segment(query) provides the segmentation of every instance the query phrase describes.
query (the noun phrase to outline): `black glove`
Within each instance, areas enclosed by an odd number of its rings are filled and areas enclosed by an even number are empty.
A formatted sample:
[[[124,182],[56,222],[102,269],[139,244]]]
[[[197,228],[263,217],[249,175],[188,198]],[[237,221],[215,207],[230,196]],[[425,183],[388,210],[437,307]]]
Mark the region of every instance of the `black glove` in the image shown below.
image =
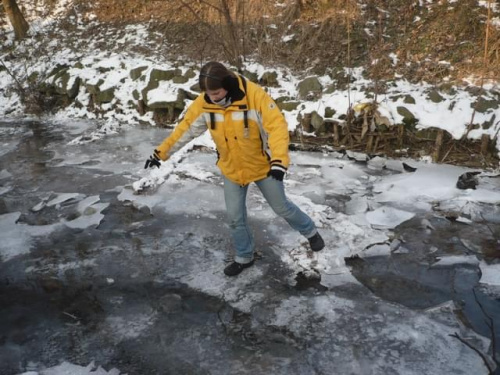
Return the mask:
[[[276,180],[281,181],[283,181],[284,176],[286,172],[286,168],[280,165],[272,165],[270,171],[268,172],[268,176],[270,176]]]
[[[160,162],[159,151],[155,149],[153,153],[146,162],[144,167],[145,169],[154,167],[155,166],[159,168],[160,168],[161,164]]]

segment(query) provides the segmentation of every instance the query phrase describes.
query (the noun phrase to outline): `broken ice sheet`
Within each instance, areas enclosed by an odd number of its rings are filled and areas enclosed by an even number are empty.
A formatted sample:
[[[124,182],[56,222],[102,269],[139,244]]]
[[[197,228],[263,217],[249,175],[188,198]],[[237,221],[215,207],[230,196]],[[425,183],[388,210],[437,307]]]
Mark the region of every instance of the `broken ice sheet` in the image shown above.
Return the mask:
[[[129,339],[137,338],[145,333],[153,325],[157,318],[157,313],[152,311],[131,311],[133,310],[127,312],[124,316],[107,316],[102,329],[108,333],[117,343]]]
[[[306,355],[314,361],[316,373],[357,374],[438,374],[442,373],[467,374],[486,374],[487,370],[479,356],[450,335],[456,332],[455,324],[451,326],[445,321],[443,323],[425,315],[402,307],[383,303],[367,295],[360,299],[351,300],[331,294],[311,297],[293,296],[282,300],[281,305],[277,306],[269,324],[288,330],[296,337],[315,337],[314,343],[306,348]],[[463,333],[468,334],[470,330],[464,329]],[[442,372],[444,363],[447,371]]]
[[[96,367],[94,362],[92,361],[89,365],[85,367],[65,362],[53,367],[45,369],[40,372],[35,371],[31,371],[25,372],[18,375],[120,375],[120,371],[114,368],[109,371],[104,370],[101,366]]]
[[[374,244],[376,245],[371,246],[364,251],[359,254],[362,258],[376,257],[379,256],[387,256],[391,254],[391,246],[387,244]]]
[[[486,262],[482,261],[480,264],[481,274],[481,278],[479,282],[485,284],[500,286],[500,263],[496,264],[487,264]]]
[[[353,215],[361,213],[365,213],[369,208],[368,200],[367,197],[362,196],[364,197],[352,197],[352,199],[345,204],[345,210],[347,215]]]
[[[97,195],[87,197],[78,202],[76,209],[79,214],[77,218],[67,221],[63,220],[62,223],[71,228],[78,228],[83,229],[92,226],[98,226],[104,217],[101,213],[104,209],[108,207],[110,203],[98,203],[101,198]],[[60,202],[60,200],[68,197],[74,198],[71,194],[63,194],[49,202],[46,206],[53,205],[51,202],[55,201]],[[77,197],[81,199],[82,195],[80,193]],[[63,200],[67,202],[67,199]]]
[[[39,236],[45,236],[52,232],[58,225],[36,226],[32,226],[16,222],[22,214],[19,212],[7,213],[9,214],[0,215],[0,226],[2,229],[2,241],[0,241],[0,257],[3,262],[7,261],[19,255],[29,253],[31,247],[32,237]]]
[[[392,229],[396,227],[402,223],[413,218],[416,214],[405,211],[390,207],[381,207],[366,213],[366,217],[368,221],[373,227],[382,228]]]
[[[12,174],[6,170],[4,169],[0,171],[0,180],[5,179],[12,177]]]
[[[451,266],[457,264],[461,264],[478,265],[479,261],[476,256],[472,255],[468,256],[463,255],[461,256],[455,256],[437,257],[438,261],[430,266],[432,267],[447,266]]]
[[[56,198],[54,198],[47,203],[47,207],[56,206],[67,201],[72,200],[81,197],[81,194],[75,193],[64,193],[60,194],[57,194]]]
[[[0,187],[0,195],[2,195],[6,193],[11,190],[11,187]]]

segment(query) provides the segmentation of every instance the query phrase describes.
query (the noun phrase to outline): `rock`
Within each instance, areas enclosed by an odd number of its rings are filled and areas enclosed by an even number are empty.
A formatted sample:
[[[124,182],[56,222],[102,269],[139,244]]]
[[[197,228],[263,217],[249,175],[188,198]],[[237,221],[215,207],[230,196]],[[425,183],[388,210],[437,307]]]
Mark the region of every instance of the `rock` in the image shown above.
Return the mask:
[[[473,108],[478,112],[482,113],[486,113],[490,111],[492,111],[499,108],[500,103],[499,101],[494,99],[488,100],[482,97],[479,97],[476,102],[472,103],[471,106]]]
[[[429,92],[428,97],[429,100],[435,103],[439,103],[443,101],[444,101],[444,99],[439,93],[437,90],[433,90]]]
[[[336,113],[335,109],[334,109],[330,107],[326,107],[325,110],[325,118],[332,118],[335,114]]]
[[[305,100],[309,100],[321,97],[322,90],[322,86],[317,77],[308,77],[299,83],[298,86],[299,98]]]
[[[140,78],[141,78],[142,74],[148,67],[146,66],[140,66],[142,67],[138,67],[131,70],[129,74],[132,80],[134,80],[134,81]]]
[[[321,116],[315,111],[311,113],[311,124],[313,128],[317,131],[320,131],[324,121],[322,116]]]
[[[416,102],[414,98],[410,95],[405,95],[404,99],[404,103],[409,104],[416,104]]]
[[[457,92],[455,88],[452,83],[446,82],[447,83],[443,83],[439,86],[439,90],[449,95],[455,95]]]
[[[182,71],[179,69],[164,70],[156,69],[152,69],[152,70],[149,77],[150,77],[150,82],[152,81],[156,82],[164,80],[172,80],[174,77],[182,75]]]
[[[487,129],[488,129],[496,123],[495,121],[496,119],[496,114],[493,114],[490,119],[485,121],[481,124],[481,128],[486,130]]]
[[[187,78],[183,77],[181,69],[165,70],[153,69],[150,74],[148,84],[141,90],[142,99],[148,107],[155,109],[158,108],[168,108],[172,107],[172,105],[176,108],[184,108],[184,104],[183,101],[185,97],[180,98],[180,90],[178,90],[178,95],[176,101],[172,102],[157,102],[152,104],[148,102],[148,95],[149,91],[153,90],[159,87],[159,82],[167,80],[184,80],[184,82],[187,82]]]
[[[198,82],[196,83],[190,87],[190,90],[195,92],[199,92],[197,93],[201,92],[201,89]]]
[[[141,98],[140,92],[136,89],[134,89],[132,93],[132,97],[136,100],[140,100]]]
[[[96,93],[94,98],[96,103],[107,103],[111,102],[114,98],[114,92],[116,88],[114,86],[110,88],[103,91],[99,91]]]
[[[179,96],[180,94],[183,98],[184,101],[184,99],[195,100],[199,95],[199,93],[195,92],[193,92],[179,88]],[[182,109],[185,107],[183,105],[182,108],[179,107],[179,109]]]
[[[299,116],[298,121],[299,121],[304,132],[311,133],[314,131],[314,130],[311,124],[311,114],[307,114],[307,113],[302,116],[300,113]]]
[[[456,186],[459,189],[467,190],[465,189],[475,189],[478,184],[478,180],[477,175],[481,173],[482,172],[466,172],[459,177]]]
[[[96,95],[99,91],[99,87],[104,81],[103,79],[99,79],[97,83],[85,83],[85,87],[90,94],[92,95]]]
[[[74,99],[78,94],[79,89],[81,80],[79,77],[72,78],[68,71],[68,66],[57,71],[51,78],[52,83],[54,87],[56,93],[62,95],[67,95],[69,99]]]
[[[184,90],[178,89],[177,96],[175,101],[159,101],[151,103],[147,101],[147,92],[143,92],[143,99],[145,103],[149,108],[154,109],[170,109],[168,110],[180,109],[180,110],[184,109],[185,104],[184,101],[186,98],[186,91]]]
[[[184,75],[187,79],[191,79],[196,77],[197,75],[197,73],[191,68],[189,68]]]
[[[403,165],[403,169],[408,172],[414,172],[418,169],[416,168],[411,166],[404,162],[401,164]]]
[[[172,81],[177,84],[182,84],[188,82],[189,78],[185,76],[177,76],[173,77]]]
[[[263,86],[278,86],[278,79],[277,81],[278,76],[276,72],[272,71],[273,72],[264,72],[259,81],[259,84]]]
[[[278,107],[282,110],[287,111],[292,111],[296,109],[300,103],[301,102],[291,101],[289,102],[277,102]]]
[[[397,109],[398,114],[402,116],[403,120],[402,119],[403,124],[411,126],[416,124],[417,120],[412,112],[405,107],[401,106],[398,106]]]
[[[242,75],[249,80],[256,83],[258,82],[258,75],[255,73],[245,70],[243,70],[243,74]]]

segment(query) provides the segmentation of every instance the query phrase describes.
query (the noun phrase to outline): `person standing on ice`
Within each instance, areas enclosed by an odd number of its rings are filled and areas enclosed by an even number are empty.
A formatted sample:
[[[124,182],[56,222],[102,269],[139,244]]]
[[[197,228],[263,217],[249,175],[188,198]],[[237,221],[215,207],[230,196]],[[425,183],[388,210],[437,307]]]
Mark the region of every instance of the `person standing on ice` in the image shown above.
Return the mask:
[[[224,269],[226,276],[235,276],[254,264],[254,240],[247,221],[246,199],[249,183],[255,183],[275,213],[285,219],[291,227],[308,239],[312,251],[321,251],[325,244],[312,219],[285,196],[283,180],[290,162],[288,150],[289,142],[288,126],[282,113],[275,103],[262,87],[229,70],[220,62],[209,62],[202,67],[199,77],[199,84],[202,92],[189,107],[185,115],[172,132],[154,151],[145,164],[145,168],[161,167],[160,160],[166,161],[170,155],[181,148],[191,140],[205,132],[208,128],[216,146],[218,157],[217,164],[224,177],[224,194],[229,225],[234,243],[236,255],[233,262]]]

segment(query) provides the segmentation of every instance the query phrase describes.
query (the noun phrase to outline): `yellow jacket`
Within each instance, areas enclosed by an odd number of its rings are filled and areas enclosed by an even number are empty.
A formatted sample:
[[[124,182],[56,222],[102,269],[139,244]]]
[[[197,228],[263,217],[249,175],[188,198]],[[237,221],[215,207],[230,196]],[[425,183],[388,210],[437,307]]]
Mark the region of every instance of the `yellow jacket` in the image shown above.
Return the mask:
[[[265,178],[270,170],[271,165],[277,165],[287,169],[289,165],[289,156],[288,152],[289,140],[288,126],[282,113],[270,96],[258,85],[238,75],[239,88],[245,94],[243,98],[232,103],[227,107],[223,107],[207,102],[204,93],[200,94],[189,107],[184,117],[169,136],[157,148],[159,157],[163,160],[167,160],[169,156],[194,138],[200,135],[208,128],[217,148],[218,158],[217,164],[224,176],[233,182],[242,185]]]

